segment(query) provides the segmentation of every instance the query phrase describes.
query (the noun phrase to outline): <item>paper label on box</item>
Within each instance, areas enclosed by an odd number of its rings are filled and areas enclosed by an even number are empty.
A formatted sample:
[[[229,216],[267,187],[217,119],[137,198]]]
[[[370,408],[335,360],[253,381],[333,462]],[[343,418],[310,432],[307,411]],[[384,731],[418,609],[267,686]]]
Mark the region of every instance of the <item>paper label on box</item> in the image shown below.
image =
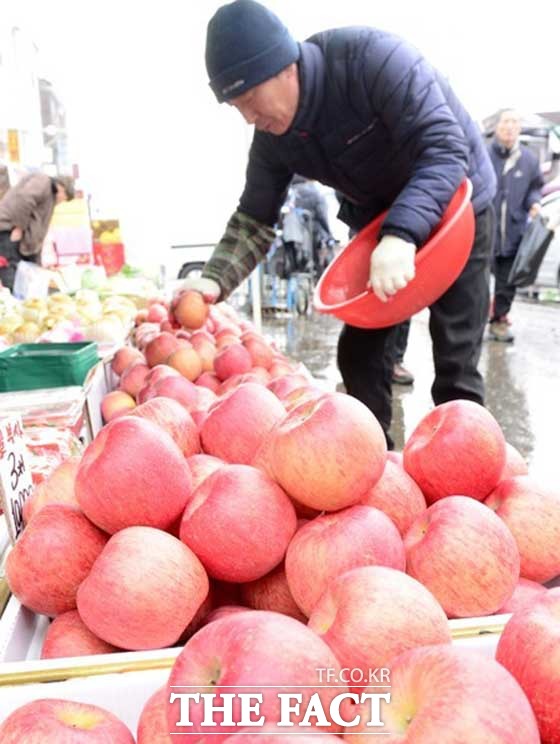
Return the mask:
[[[26,500],[31,496],[33,489],[33,484],[27,448],[24,442],[24,434],[21,416],[12,416],[8,418],[0,419],[0,500],[5,516],[11,541],[15,543],[24,528],[23,517],[23,506]]]

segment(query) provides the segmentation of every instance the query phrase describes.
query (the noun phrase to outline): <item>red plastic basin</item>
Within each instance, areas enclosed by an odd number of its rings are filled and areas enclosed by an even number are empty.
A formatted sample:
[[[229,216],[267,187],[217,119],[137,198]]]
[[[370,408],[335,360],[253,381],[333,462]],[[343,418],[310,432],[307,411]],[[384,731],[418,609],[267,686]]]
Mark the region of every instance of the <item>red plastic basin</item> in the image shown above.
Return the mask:
[[[416,277],[403,289],[399,291],[386,302],[382,302],[367,286],[369,278],[370,257],[377,244],[377,237],[387,212],[381,214],[355,236],[326,269],[315,288],[314,305],[319,312],[331,314],[350,325],[362,328],[382,328],[400,323],[436,301],[451,285],[459,275],[467,262],[473,243],[475,227],[474,213],[471,202],[472,185],[466,178],[455,193],[444,214],[441,221],[424,246],[417,251],[415,259]]]

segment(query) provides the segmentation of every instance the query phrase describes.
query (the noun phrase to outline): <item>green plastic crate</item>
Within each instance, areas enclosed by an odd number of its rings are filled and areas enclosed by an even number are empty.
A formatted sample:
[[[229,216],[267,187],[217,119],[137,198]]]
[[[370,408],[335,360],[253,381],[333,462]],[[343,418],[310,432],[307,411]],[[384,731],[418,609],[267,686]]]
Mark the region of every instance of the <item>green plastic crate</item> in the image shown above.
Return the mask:
[[[99,360],[97,345],[95,342],[80,342],[78,343],[59,343],[21,344],[15,345],[0,353],[0,392],[6,392],[77,385],[82,385],[89,371]]]

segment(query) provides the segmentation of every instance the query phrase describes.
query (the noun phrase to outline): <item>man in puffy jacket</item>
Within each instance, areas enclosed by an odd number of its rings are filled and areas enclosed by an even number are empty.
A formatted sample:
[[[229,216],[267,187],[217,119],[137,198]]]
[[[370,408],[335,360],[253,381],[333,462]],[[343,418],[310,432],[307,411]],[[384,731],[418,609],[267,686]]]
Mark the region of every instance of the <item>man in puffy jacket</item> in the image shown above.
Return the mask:
[[[253,0],[237,0],[220,8],[207,25],[206,62],[211,88],[218,101],[233,105],[256,130],[250,150],[245,187],[238,206],[201,277],[186,283],[210,300],[225,299],[266,254],[274,235],[272,228],[294,172],[320,182],[343,194],[339,217],[357,231],[385,209],[389,209],[376,250],[372,253],[370,279],[373,290],[384,301],[401,289],[414,277],[414,252],[428,239],[460,183],[468,175],[474,186],[472,202],[476,216],[476,234],[469,261],[454,285],[432,306],[430,323],[435,370],[432,394],[436,404],[460,397],[483,403],[483,382],[477,368],[489,303],[488,274],[490,246],[494,229],[492,201],[495,185],[494,172],[478,130],[444,78],[411,46],[397,36],[368,27],[342,28],[319,33],[298,44],[275,14]],[[367,405],[381,422],[390,446],[392,360],[395,330],[391,328],[365,330],[345,325],[339,338],[338,363],[347,392]]]
[[[497,177],[497,187],[494,203],[496,214],[496,232],[493,251],[493,271],[495,279],[495,286],[490,323],[490,334],[496,341],[511,342],[514,338],[509,327],[508,315],[517,289],[507,281],[529,218],[535,217],[539,213],[543,179],[537,157],[526,147],[518,143],[521,130],[521,115],[512,109],[504,109],[500,114],[496,126],[494,138],[489,149],[490,155]]]

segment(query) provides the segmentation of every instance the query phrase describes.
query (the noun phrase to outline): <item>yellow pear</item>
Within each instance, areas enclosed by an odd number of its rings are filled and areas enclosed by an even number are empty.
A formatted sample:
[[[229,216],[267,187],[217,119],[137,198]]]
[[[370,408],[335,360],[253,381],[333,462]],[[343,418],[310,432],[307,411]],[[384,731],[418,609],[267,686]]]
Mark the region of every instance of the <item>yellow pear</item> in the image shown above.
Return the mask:
[[[11,334],[21,325],[23,320],[21,315],[7,315],[0,320],[0,335]]]
[[[27,321],[18,327],[13,334],[14,343],[31,343],[35,341],[41,333],[41,330],[38,324],[30,321]]]

